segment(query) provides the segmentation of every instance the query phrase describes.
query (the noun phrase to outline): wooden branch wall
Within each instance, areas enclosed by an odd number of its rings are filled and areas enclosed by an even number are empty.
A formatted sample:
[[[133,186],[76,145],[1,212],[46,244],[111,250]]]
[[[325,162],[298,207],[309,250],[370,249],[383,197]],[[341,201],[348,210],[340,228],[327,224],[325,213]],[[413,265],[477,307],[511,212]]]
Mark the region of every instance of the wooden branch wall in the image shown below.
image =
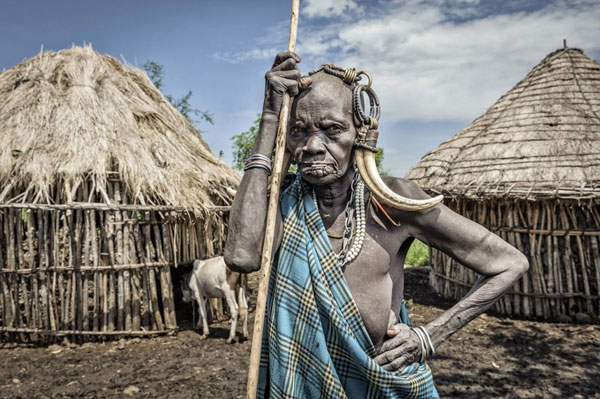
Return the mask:
[[[549,200],[536,201],[491,199],[478,201],[456,197],[446,203],[450,208],[467,217],[482,224],[522,251],[529,259],[530,269],[494,307],[499,313],[556,321],[582,321],[599,322],[600,303],[600,203],[596,200],[579,201]],[[479,276],[441,252],[434,249],[432,253],[432,272],[430,280],[435,290],[444,296],[457,299],[465,295]]]
[[[82,341],[85,337],[107,337],[125,335],[149,335],[174,331],[177,326],[170,267],[193,262],[197,258],[202,258],[220,253],[225,238],[224,211],[218,210],[201,223],[183,212],[152,210],[147,206],[138,211],[129,207],[70,209],[64,206],[55,207],[32,204],[20,207],[0,207],[0,335],[13,339],[32,341],[48,341],[63,336],[73,336]],[[121,189],[119,182],[108,182],[107,195],[113,205],[126,204],[128,199]],[[93,187],[89,184],[81,184],[74,199],[83,202],[87,200]]]

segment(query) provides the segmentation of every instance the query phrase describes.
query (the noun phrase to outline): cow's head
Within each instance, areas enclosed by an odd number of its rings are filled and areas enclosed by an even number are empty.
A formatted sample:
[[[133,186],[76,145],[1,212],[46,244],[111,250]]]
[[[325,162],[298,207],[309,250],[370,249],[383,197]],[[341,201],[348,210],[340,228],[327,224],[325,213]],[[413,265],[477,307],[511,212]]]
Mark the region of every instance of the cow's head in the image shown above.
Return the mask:
[[[192,301],[192,291],[189,286],[190,276],[191,278],[191,273],[187,273],[189,274],[184,275],[182,280],[180,282],[180,286],[182,294],[182,299],[184,303],[188,303]]]

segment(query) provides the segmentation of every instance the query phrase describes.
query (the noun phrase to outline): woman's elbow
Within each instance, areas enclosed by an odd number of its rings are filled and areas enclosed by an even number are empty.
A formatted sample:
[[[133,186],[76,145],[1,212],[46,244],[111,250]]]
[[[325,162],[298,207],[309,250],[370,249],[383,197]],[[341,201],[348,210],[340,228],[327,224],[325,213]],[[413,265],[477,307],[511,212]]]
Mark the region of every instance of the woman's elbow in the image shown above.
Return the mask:
[[[510,256],[510,260],[508,263],[510,266],[509,270],[511,271],[514,276],[514,281],[519,279],[528,271],[529,267],[529,261],[527,257],[521,252],[515,249],[514,249]]]
[[[224,253],[224,260],[226,264],[229,269],[235,272],[242,273],[250,273],[260,270],[260,259],[256,259],[248,254],[242,253],[241,251],[231,250],[226,249]]]

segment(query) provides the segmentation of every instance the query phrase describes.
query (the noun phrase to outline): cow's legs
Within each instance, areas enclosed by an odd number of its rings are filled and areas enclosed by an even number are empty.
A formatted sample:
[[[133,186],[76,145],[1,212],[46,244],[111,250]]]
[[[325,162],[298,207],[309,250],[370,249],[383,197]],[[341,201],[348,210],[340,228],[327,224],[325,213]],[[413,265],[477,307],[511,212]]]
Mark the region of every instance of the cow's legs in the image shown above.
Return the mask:
[[[240,286],[238,293],[238,301],[240,317],[244,318],[243,319],[243,338],[246,339],[248,335],[248,306],[245,295],[245,291],[243,286]]]
[[[225,290],[225,298],[230,311],[231,317],[231,328],[229,336],[226,343],[230,343],[234,340],[236,333],[238,313],[238,306],[236,302],[235,295],[235,291],[231,290]]]
[[[223,307],[222,298],[214,297],[216,298],[211,298],[208,300],[209,306],[208,305],[209,314],[211,317],[211,322],[214,323],[219,322],[223,320]]]
[[[209,334],[209,330],[207,317],[206,300],[203,296],[196,292],[194,294],[199,305],[200,319],[197,324],[197,329],[201,328],[200,327],[200,323],[202,322],[202,326],[203,330],[202,338],[207,338],[205,337]]]

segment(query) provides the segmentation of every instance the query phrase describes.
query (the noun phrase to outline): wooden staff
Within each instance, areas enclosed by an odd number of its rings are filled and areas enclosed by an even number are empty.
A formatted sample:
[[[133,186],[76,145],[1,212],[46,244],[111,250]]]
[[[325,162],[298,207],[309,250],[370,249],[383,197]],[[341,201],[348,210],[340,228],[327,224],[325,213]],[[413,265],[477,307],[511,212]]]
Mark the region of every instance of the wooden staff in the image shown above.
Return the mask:
[[[262,339],[268,287],[271,265],[271,259],[280,186],[282,175],[288,170],[283,170],[284,166],[285,144],[291,99],[289,94],[285,93],[282,100],[276,143],[272,177],[270,183],[270,194],[261,262],[260,281],[257,299],[250,361],[247,386],[247,399],[255,399],[257,395],[257,388]],[[299,0],[292,0],[292,5],[288,51],[295,52],[299,9]],[[285,162],[287,167],[289,162]]]

